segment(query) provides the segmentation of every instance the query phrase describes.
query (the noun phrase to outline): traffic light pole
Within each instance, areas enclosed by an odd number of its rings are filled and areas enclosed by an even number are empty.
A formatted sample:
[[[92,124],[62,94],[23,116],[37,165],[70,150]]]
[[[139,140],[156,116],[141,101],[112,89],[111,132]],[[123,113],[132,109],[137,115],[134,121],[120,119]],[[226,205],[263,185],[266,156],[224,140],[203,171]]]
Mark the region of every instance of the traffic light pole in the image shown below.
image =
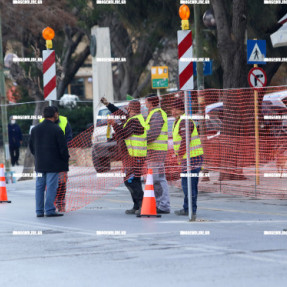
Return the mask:
[[[7,112],[7,108],[6,103],[7,105],[6,98],[5,86],[4,69],[3,52],[2,43],[2,30],[1,13],[1,9],[0,11],[0,95],[1,111],[2,129],[3,145],[4,151],[5,163],[6,171],[10,171],[10,163],[9,146],[8,133]]]

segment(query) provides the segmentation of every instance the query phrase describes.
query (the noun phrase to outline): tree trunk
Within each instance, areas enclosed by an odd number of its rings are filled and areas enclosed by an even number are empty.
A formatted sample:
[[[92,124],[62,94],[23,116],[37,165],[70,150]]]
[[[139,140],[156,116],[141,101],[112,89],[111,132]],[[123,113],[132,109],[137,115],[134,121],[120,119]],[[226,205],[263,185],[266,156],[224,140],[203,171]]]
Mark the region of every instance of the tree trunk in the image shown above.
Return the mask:
[[[217,30],[218,48],[221,60],[221,64],[223,69],[223,89],[247,87],[246,62],[247,64],[244,42],[246,28],[247,10],[246,0],[233,0],[232,24],[228,22],[227,8],[222,0],[212,0],[212,4],[217,25]],[[249,132],[244,129],[249,126],[247,114],[242,111],[248,106],[252,106],[252,97],[249,98],[239,95],[235,91],[223,90],[223,96],[224,114],[222,135],[221,162],[222,171],[220,176],[220,180],[240,179],[244,178],[241,164],[242,154],[242,138]]]

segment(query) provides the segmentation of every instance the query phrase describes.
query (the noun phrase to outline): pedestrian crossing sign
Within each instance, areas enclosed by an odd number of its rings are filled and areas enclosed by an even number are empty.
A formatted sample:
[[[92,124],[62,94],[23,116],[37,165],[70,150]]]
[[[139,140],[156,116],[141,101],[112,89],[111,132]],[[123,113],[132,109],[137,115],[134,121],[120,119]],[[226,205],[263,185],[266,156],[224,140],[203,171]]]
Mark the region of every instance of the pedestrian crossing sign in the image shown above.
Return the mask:
[[[250,64],[266,64],[266,62],[264,60],[265,57],[266,59],[266,41],[264,40],[248,40],[247,43],[247,63]]]

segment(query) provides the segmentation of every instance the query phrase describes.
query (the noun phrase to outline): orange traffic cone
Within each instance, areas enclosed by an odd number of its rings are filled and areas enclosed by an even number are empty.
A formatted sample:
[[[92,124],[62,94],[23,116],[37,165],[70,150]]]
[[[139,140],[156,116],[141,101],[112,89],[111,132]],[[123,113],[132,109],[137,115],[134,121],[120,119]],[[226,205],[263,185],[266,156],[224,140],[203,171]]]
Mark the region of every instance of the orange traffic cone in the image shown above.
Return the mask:
[[[0,203],[11,203],[11,201],[8,201],[6,188],[5,173],[4,168],[4,164],[0,164]]]
[[[157,215],[156,206],[156,201],[154,193],[153,177],[152,174],[153,174],[152,169],[148,169],[148,171],[146,183],[145,188],[143,201],[142,203],[141,214],[136,217],[144,217],[142,216],[151,217],[161,217],[161,215]]]

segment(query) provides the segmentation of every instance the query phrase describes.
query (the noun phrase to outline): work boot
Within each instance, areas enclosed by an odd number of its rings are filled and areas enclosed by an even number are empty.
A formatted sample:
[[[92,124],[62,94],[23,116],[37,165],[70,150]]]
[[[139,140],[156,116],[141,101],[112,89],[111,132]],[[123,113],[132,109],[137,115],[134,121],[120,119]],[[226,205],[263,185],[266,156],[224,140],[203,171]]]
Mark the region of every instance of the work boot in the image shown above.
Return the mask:
[[[141,213],[141,208],[135,211],[135,215],[140,215]]]
[[[170,214],[170,211],[164,211],[158,208],[155,210],[157,210],[157,214]]]
[[[191,221],[196,221],[196,214],[194,212],[192,215]]]
[[[183,209],[179,210],[177,210],[174,212],[176,215],[183,216],[188,216],[188,211],[186,211]]]
[[[137,209],[131,208],[133,209],[126,210],[125,213],[126,214],[135,214],[136,210]]]

